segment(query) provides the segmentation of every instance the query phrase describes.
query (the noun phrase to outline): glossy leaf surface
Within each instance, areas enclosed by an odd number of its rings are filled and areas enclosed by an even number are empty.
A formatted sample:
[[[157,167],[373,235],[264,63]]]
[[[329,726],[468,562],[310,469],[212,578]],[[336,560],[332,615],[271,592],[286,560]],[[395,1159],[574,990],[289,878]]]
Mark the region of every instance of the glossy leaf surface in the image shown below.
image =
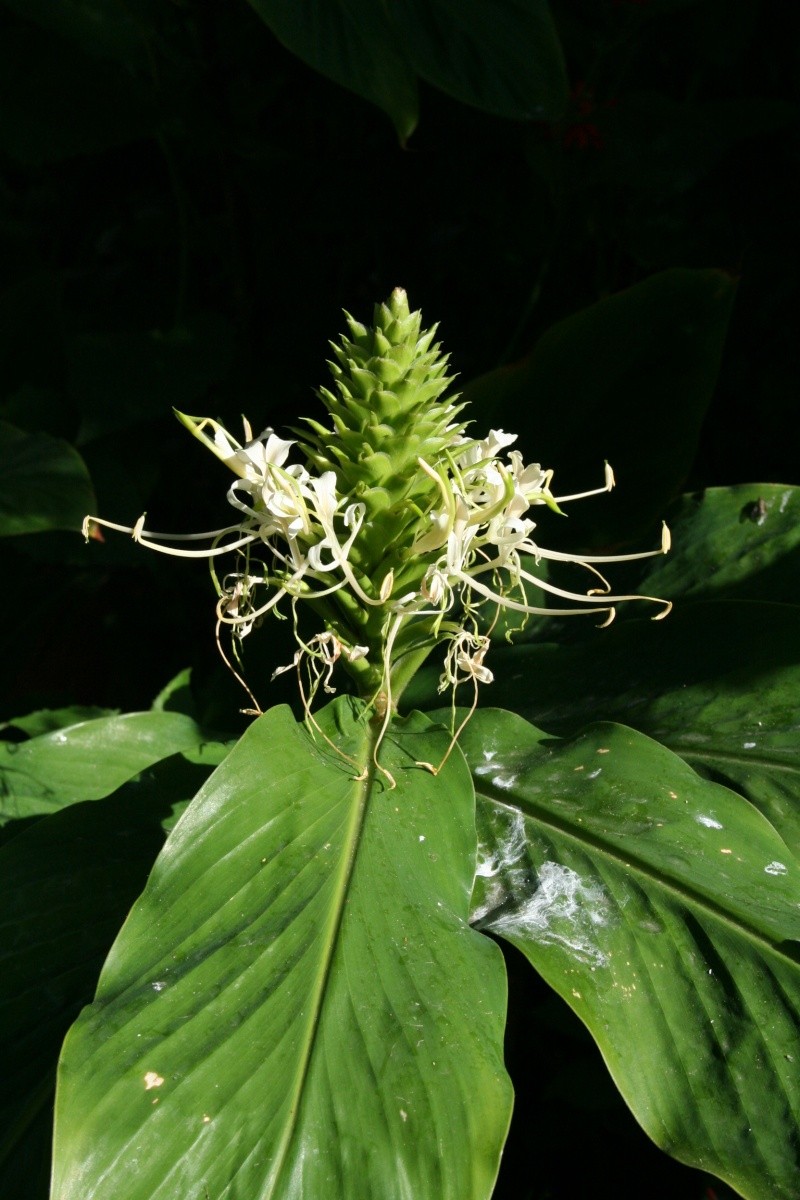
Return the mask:
[[[106,798],[75,804],[26,826],[11,841],[0,847],[0,966],[4,986],[0,994],[0,1056],[4,1064],[0,1090],[0,1192],[16,1199],[41,1196],[40,1164],[49,1164],[56,1063],[62,1040],[80,1009],[92,1000],[102,964],[129,909],[144,885],[170,826],[211,771],[176,756],[147,770]]]
[[[797,603],[800,599],[800,489],[788,485],[757,483],[728,488],[715,488],[682,497],[668,516],[675,551],[664,559],[652,560],[646,578],[646,589],[665,596],[686,599],[743,599]]]
[[[62,1056],[57,1104],[55,1198],[154,1200],[206,1191],[211,1200],[230,1193],[231,1181],[252,1200],[317,1195],[462,1200],[489,1196],[509,1118],[510,1088],[501,1062],[506,980],[498,948],[467,925],[475,850],[473,795],[464,761],[455,754],[436,779],[414,762],[441,759],[448,739],[419,714],[393,729],[382,750],[382,763],[398,780],[392,791],[385,776],[354,779],[354,767],[319,740],[315,746],[284,707],[256,720],[177,824],[103,969],[96,1001],[71,1029]],[[347,701],[337,701],[318,717],[325,733],[360,765],[371,760],[373,736]]]
[[[207,739],[195,722],[182,714],[169,712],[147,712],[97,718],[37,736],[23,743],[0,743],[0,825],[16,820],[48,814],[77,801],[98,799],[110,794],[123,783],[151,765],[176,753],[198,749]]]
[[[516,944],[589,1027],[621,1092],[650,1136],[670,1154],[724,1178],[751,1200],[794,1198],[800,1166],[796,1134],[800,1110],[800,868],[778,832],[743,798],[698,776],[671,752],[630,729],[609,724],[595,725],[568,742],[555,742],[511,714],[484,710],[467,727],[462,744],[478,788],[482,851],[474,900],[477,923]]]
[[[54,732],[79,723],[104,717],[117,715],[116,710],[106,709],[94,706],[76,705],[58,709],[40,709],[22,716],[11,718],[0,724],[0,733],[4,734],[11,729],[29,739],[45,733]]]
[[[504,682],[503,697],[506,704],[549,733],[572,735],[598,715],[623,722],[664,743],[702,773],[745,794],[800,851],[800,718],[797,701],[800,684],[800,609],[793,606],[742,601],[698,604],[676,609],[665,622],[624,621],[571,648],[550,645],[498,648],[490,663]]]

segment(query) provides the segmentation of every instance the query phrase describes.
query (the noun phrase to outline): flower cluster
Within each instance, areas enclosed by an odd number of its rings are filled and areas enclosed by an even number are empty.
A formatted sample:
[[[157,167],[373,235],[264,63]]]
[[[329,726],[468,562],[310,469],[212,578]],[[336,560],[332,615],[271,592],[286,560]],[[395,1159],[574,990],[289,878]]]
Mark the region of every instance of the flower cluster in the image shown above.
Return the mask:
[[[493,678],[485,663],[494,618],[504,610],[529,615],[566,616],[594,613],[607,625],[621,601],[647,598],[660,605],[656,620],[669,612],[670,603],[653,598],[614,594],[601,572],[602,565],[665,553],[670,545],[666,526],[660,548],[634,555],[578,556],[549,549],[536,542],[532,510],[543,505],[560,513],[562,504],[611,490],[615,479],[607,466],[603,486],[576,495],[554,496],[551,471],[524,462],[513,435],[494,429],[483,440],[468,437],[458,406],[440,397],[449,380],[432,331],[421,332],[419,313],[410,314],[404,293],[397,289],[387,304],[378,307],[372,329],[350,320],[350,337],[334,348],[336,393],[320,393],[333,421],[333,429],[308,421],[311,431],[287,441],[268,429],[255,438],[247,423],[241,444],[217,421],[177,414],[183,422],[235,475],[227,497],[237,516],[230,525],[202,534],[172,536],[145,530],[143,517],[132,529],[92,517],[86,521],[130,533],[143,546],[173,555],[233,559],[224,575],[212,569],[218,592],[217,619],[241,640],[284,601],[293,608],[305,600],[315,611],[324,629],[305,642],[297,631],[296,664],[309,663],[314,681],[330,691],[333,667],[341,663],[355,679],[360,692],[387,722],[399,692],[437,642],[447,643],[442,687],[470,680],[475,687]],[[591,573],[591,588],[573,593],[553,584],[536,566],[548,561],[576,563]],[[553,595],[554,607],[543,608],[529,601],[531,587]],[[306,461],[290,463],[294,446]],[[203,549],[185,546],[205,539]]]

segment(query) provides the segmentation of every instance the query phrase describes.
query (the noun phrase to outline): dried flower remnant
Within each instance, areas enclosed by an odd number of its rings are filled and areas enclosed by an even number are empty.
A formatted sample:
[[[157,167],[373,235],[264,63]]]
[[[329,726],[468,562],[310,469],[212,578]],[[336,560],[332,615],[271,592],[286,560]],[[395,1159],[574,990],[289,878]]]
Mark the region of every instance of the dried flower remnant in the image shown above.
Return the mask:
[[[410,313],[405,292],[396,288],[387,303],[377,306],[370,328],[347,316],[349,330],[333,348],[333,389],[319,392],[331,424],[309,419],[292,440],[282,439],[270,427],[255,437],[246,421],[242,443],[215,420],[177,414],[190,431],[235,473],[227,497],[237,516],[229,525],[201,534],[169,535],[144,529],[144,517],[130,528],[92,517],[83,524],[87,535],[99,525],[129,533],[144,546],[166,554],[209,558],[218,593],[217,618],[240,642],[272,611],[304,602],[316,612],[322,631],[305,642],[297,631],[295,665],[308,664],[313,684],[331,692],[333,667],[343,665],[386,728],[400,692],[436,643],[446,643],[442,688],[470,680],[476,689],[493,678],[487,663],[492,624],[481,613],[562,616],[597,614],[608,625],[621,601],[646,599],[660,606],[654,620],[667,615],[671,604],[658,598],[614,593],[601,572],[605,565],[665,553],[670,547],[666,525],[659,548],[632,555],[579,556],[550,549],[538,543],[531,513],[539,505],[560,512],[562,505],[611,490],[615,478],[607,465],[603,485],[577,495],[557,496],[551,491],[553,472],[524,462],[513,434],[491,429],[485,438],[469,437],[462,406],[444,394],[452,381],[433,329],[421,330],[421,313]],[[564,590],[532,571],[531,562],[573,562],[591,572],[592,586],[584,593]],[[555,596],[556,607],[542,608],[528,602],[530,586]],[[214,566],[225,555],[230,568],[222,575]]]

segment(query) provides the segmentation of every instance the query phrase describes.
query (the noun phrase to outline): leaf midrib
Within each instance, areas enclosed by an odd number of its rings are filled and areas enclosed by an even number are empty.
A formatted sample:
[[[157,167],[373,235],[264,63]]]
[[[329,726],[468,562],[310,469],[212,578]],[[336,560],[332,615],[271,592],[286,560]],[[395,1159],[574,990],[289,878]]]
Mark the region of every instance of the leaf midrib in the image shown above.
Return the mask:
[[[524,819],[529,819],[555,831],[583,848],[589,847],[620,866],[653,882],[685,903],[690,902],[723,922],[742,936],[766,948],[786,961],[798,967],[798,960],[783,950],[776,939],[751,927],[712,900],[687,885],[678,886],[677,882],[659,874],[642,859],[635,856],[625,856],[618,850],[587,831],[581,831],[583,836],[579,836],[572,826],[541,810],[537,805],[515,806],[500,798],[489,785],[482,783],[479,789],[476,783],[476,791],[494,804],[510,813],[520,813]],[[486,928],[491,928],[491,923],[487,921]],[[787,937],[781,941],[793,941]]]
[[[335,892],[336,900],[331,906],[324,939],[327,944],[318,969],[315,988],[310,998],[309,1011],[304,1042],[297,1067],[288,1115],[280,1142],[276,1149],[273,1169],[265,1184],[264,1199],[275,1197],[279,1199],[283,1193],[278,1189],[298,1122],[304,1087],[307,1079],[321,1022],[320,1018],[346,903],[376,772],[374,757],[376,745],[376,733],[371,722],[366,727],[362,747],[366,765],[364,778],[353,779],[355,794],[353,798],[348,831],[344,839]]]
[[[749,755],[723,750],[699,751],[685,745],[678,740],[670,741],[665,740],[663,743],[684,759],[710,763],[717,762],[726,762],[738,765],[753,767],[800,776],[800,764],[783,762],[766,758],[762,755]]]

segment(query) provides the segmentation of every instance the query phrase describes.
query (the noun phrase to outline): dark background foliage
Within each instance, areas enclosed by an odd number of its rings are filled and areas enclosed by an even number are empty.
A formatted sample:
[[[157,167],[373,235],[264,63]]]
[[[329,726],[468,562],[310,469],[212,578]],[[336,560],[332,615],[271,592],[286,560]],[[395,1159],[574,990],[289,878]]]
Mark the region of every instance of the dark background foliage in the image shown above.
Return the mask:
[[[104,517],[129,525],[144,511],[156,530],[198,530],[223,524],[225,473],[175,422],[170,408],[280,428],[317,411],[313,388],[324,382],[328,339],[340,331],[342,306],[361,319],[398,283],[440,332],[463,385],[501,366],[508,370],[470,387],[475,410],[522,432],[522,452],[568,476],[570,460],[602,463],[597,428],[633,421],[645,463],[664,468],[671,493],[734,482],[798,482],[796,189],[798,34],[795,6],[749,0],[560,0],[552,10],[566,65],[566,83],[549,76],[545,119],[493,115],[422,82],[418,128],[402,139],[385,113],[292,55],[265,24],[270,4],[204,4],[196,0],[69,3],[5,0],[0,10],[0,419],[34,440],[4,434],[3,528],[59,491],[59,475]],[[231,728],[241,698],[215,657],[210,583],[205,566],[149,555],[120,535],[84,546],[72,512],[4,539],[1,718],[70,702],[126,709],[146,708],[167,678],[191,665],[197,706],[206,720]],[[638,1134],[572,1017],[530,984],[512,1010],[508,1044],[521,1102],[502,1194],[540,1198],[581,1196],[582,1180],[602,1173],[617,1197],[702,1196],[701,1176],[665,1162]],[[680,396],[658,385],[675,347],[648,334],[648,311],[608,348],[601,331],[572,326],[570,352],[584,373],[570,383],[573,412],[559,412],[557,368],[546,390],[524,389],[531,348],[560,320],[670,268],[717,269],[721,294],[736,296],[717,385],[687,424]],[[250,676],[263,705],[285,695],[263,678],[291,656],[290,641],[273,622],[250,658]],[[685,309],[678,286],[667,303],[675,337],[725,323],[714,306]],[[583,418],[580,383],[605,374],[604,410]],[[513,1179],[533,1130],[543,1134],[529,1188]],[[497,378],[513,380],[505,407],[495,399]],[[53,438],[75,446],[89,472],[96,502],[78,460]],[[638,373],[625,392],[615,384],[633,362]],[[534,1017],[547,1032],[539,1046],[527,1036]],[[635,506],[628,500],[629,533],[640,533]],[[511,960],[512,982],[529,973]]]

